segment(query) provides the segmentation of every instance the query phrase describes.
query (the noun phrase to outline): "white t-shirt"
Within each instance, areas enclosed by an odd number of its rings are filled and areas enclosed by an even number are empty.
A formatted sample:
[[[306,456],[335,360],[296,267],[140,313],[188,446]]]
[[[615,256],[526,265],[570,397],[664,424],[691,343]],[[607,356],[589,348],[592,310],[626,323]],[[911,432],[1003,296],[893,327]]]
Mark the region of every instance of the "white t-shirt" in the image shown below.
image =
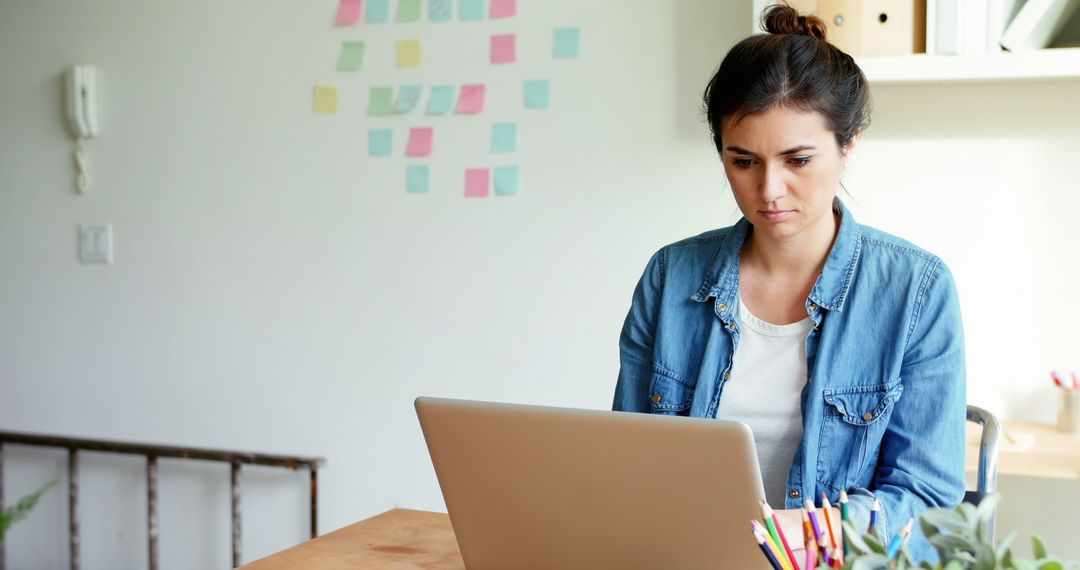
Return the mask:
[[[802,419],[799,396],[807,378],[805,340],[814,323],[809,318],[787,325],[775,325],[761,320],[748,311],[740,298],[735,313],[740,332],[738,345],[734,354],[730,379],[724,384],[716,418],[738,420],[747,423],[753,431],[767,500],[773,508],[784,508],[787,493],[786,484],[795,451],[802,437]]]

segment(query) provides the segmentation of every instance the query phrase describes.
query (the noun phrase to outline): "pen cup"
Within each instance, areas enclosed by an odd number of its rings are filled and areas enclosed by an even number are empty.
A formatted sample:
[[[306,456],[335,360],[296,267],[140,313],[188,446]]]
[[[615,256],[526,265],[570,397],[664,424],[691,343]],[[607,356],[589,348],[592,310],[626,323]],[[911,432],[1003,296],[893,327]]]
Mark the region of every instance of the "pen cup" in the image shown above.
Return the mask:
[[[1070,389],[1059,389],[1060,397],[1058,412],[1058,430],[1065,433],[1076,434],[1080,434],[1080,390]]]

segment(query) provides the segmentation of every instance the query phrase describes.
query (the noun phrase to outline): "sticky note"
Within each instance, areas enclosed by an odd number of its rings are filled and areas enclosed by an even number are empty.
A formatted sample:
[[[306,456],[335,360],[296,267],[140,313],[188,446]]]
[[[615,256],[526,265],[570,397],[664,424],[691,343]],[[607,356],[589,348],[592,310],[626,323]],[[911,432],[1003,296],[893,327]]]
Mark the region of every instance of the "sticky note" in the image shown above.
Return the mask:
[[[363,64],[365,47],[363,42],[351,41],[349,42],[343,42],[338,67],[339,70],[357,70],[362,68]]]
[[[336,21],[336,25],[344,25],[353,23],[357,21],[360,15],[362,7],[362,0],[340,0]]]
[[[367,5],[365,19],[367,23],[385,23],[389,22],[389,0],[367,0]]]
[[[392,155],[392,129],[371,129],[369,132],[369,155],[375,157],[387,157]]]
[[[497,167],[494,171],[494,186],[495,194],[501,196],[513,195],[517,194],[519,189],[518,176],[518,166],[507,166],[505,167]]]
[[[316,85],[314,89],[314,112],[324,114],[333,114],[337,112],[338,104],[338,90],[336,86],[320,85]]]
[[[524,104],[526,109],[547,109],[549,106],[549,100],[550,82],[547,80],[526,80],[524,83]]]
[[[415,22],[420,20],[422,9],[421,0],[398,0],[398,5],[396,19],[397,22]]]
[[[579,55],[580,33],[579,28],[557,28],[554,32],[554,39],[553,56],[556,58],[577,58]]]
[[[490,171],[484,167],[479,169],[466,169],[465,197],[488,197],[490,194]]]
[[[421,43],[419,39],[410,39],[396,42],[397,60],[397,68],[404,68],[419,67],[421,64]]]
[[[492,64],[512,63],[516,60],[515,38],[515,34],[504,34],[502,35],[493,35],[490,39],[490,59]]]
[[[401,114],[408,113],[414,110],[419,103],[423,89],[423,85],[406,85],[400,87],[394,109],[394,113]]]
[[[410,165],[406,167],[406,189],[408,193],[430,193],[430,170],[428,165]]]
[[[452,20],[452,0],[428,0],[428,21],[433,22],[445,22]]]
[[[459,19],[462,21],[479,21],[484,19],[484,0],[459,0]]]
[[[491,0],[489,16],[492,19],[507,18],[515,15],[517,7],[516,0]]]
[[[416,157],[430,156],[432,149],[433,129],[428,126],[423,128],[410,128],[406,155]]]
[[[484,104],[485,92],[485,86],[481,84],[462,85],[457,105],[456,113],[461,114],[474,114],[482,112]]]
[[[427,115],[440,115],[450,113],[454,108],[454,102],[455,86],[432,86],[430,92],[427,108]]]
[[[390,87],[372,87],[370,90],[368,112],[368,116],[384,116],[391,115],[393,111],[393,89]]]
[[[494,123],[492,127],[491,152],[496,153],[515,152],[517,139],[517,127],[516,123]]]

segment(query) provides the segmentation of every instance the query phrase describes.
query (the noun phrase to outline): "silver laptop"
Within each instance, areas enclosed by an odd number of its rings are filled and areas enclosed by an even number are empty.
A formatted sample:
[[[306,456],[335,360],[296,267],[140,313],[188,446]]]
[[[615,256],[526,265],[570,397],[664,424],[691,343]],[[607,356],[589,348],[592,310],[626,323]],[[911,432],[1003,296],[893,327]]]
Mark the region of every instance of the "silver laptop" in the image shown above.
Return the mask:
[[[764,494],[751,430],[742,422],[441,399],[420,397],[415,406],[466,567],[471,570],[584,569],[745,569],[770,568],[753,538],[749,519],[761,517],[758,502]]]

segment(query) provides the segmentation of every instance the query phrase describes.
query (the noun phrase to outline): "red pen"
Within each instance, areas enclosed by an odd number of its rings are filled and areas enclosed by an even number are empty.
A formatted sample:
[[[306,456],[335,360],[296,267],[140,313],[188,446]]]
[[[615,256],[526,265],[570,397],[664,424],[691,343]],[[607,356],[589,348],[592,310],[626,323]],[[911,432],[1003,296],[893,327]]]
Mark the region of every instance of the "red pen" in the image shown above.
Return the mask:
[[[1051,376],[1054,383],[1057,387],[1067,388],[1062,382],[1060,377],[1056,371],[1051,371]]]

